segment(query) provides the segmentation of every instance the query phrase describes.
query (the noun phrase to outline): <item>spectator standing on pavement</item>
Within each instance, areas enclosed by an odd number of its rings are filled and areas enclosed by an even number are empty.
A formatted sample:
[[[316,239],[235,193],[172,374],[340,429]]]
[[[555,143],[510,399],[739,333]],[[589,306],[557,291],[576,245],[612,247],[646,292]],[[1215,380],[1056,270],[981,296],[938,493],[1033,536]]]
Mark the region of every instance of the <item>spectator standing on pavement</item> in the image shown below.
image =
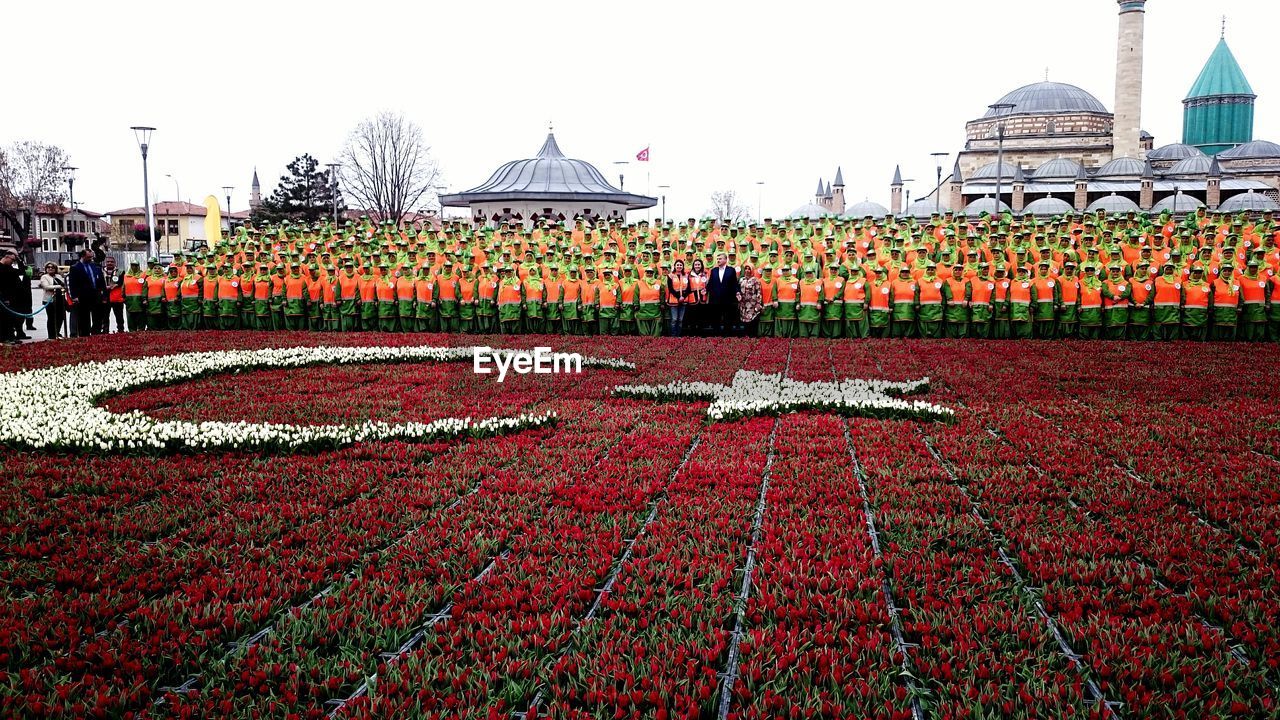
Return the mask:
[[[74,311],[76,334],[81,337],[95,334],[94,318],[101,316],[101,307],[107,297],[106,285],[103,271],[94,261],[94,254],[92,250],[86,249],[80,252],[80,261],[71,268],[69,275],[69,287]]]
[[[110,331],[109,324],[110,318],[114,315],[116,332],[120,333],[125,332],[125,313],[124,274],[117,266],[116,259],[112,256],[106,256],[103,269],[107,292],[105,311],[98,331],[102,334],[106,334]]]
[[[21,293],[30,296],[29,286],[24,286],[21,274],[17,267],[17,254],[12,251],[5,251],[0,257],[0,342],[17,345],[20,341],[18,336],[22,325],[22,318],[14,313],[20,312],[16,306],[16,301]]]
[[[48,262],[45,267],[45,271],[38,282],[42,292],[42,304],[45,308],[47,323],[47,334],[49,339],[56,339],[60,337],[65,323],[67,314],[66,299],[66,280],[58,271],[58,266],[52,262]]]

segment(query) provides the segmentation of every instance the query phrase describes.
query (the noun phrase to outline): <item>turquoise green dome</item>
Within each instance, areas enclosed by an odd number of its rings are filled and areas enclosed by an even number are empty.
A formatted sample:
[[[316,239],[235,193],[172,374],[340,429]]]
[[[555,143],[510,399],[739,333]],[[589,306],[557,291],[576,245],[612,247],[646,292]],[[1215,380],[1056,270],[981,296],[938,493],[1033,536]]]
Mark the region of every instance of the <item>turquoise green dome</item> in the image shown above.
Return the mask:
[[[1223,38],[1215,48],[1184,101],[1183,142],[1211,155],[1252,140],[1255,95],[1239,64]]]

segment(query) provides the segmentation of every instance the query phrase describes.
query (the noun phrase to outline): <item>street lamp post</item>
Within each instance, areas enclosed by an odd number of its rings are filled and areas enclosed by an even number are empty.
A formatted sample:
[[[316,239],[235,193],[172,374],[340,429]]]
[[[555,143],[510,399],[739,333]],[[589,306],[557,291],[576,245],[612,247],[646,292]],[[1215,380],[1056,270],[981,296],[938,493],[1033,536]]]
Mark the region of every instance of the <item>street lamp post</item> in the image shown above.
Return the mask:
[[[619,166],[619,178],[620,182],[619,189],[623,190],[625,189],[623,172],[625,168],[625,166],[629,164],[629,161],[613,161],[615,165]]]
[[[337,184],[337,174],[340,163],[333,162],[325,164],[330,174],[330,183],[334,229],[336,233],[338,223],[338,207]]]
[[[910,208],[911,190],[909,184],[915,181],[913,178],[902,179],[902,182],[905,188],[905,198],[904,213],[908,213]]]
[[[140,148],[143,162],[144,188],[144,207],[149,236],[149,256],[158,256],[154,227],[154,216],[149,194],[149,183],[147,161],[150,137],[155,128],[144,126],[132,126],[131,129],[135,132],[135,136]]]
[[[1000,213],[1000,208],[1002,189],[1003,149],[1003,143],[1005,131],[1004,120],[1000,119],[1006,111],[1016,106],[1011,103],[995,103],[988,106],[990,109],[996,111],[997,122],[996,129],[998,146],[996,180],[995,203],[993,216],[998,217]]]
[[[664,191],[661,196],[661,200],[662,216],[659,220],[665,224],[666,220],[665,206],[666,194]],[[670,189],[671,185],[659,185],[657,189],[665,191]]]
[[[930,154],[935,160],[937,176],[935,190],[935,215],[940,213],[941,180],[942,168],[942,159],[949,155],[945,152],[935,152]]]
[[[758,203],[757,222],[763,223],[762,206],[763,188],[765,184],[765,181],[756,181],[758,188]]]
[[[67,166],[62,169],[68,173],[69,197],[69,203],[71,209],[69,222],[74,223],[75,210],[74,189],[75,171],[79,168],[72,166]],[[67,227],[65,232],[74,232],[72,227]]]
[[[234,186],[223,186],[222,189],[224,191],[227,205],[227,231],[228,239],[230,238],[232,226],[232,214],[231,197]]]

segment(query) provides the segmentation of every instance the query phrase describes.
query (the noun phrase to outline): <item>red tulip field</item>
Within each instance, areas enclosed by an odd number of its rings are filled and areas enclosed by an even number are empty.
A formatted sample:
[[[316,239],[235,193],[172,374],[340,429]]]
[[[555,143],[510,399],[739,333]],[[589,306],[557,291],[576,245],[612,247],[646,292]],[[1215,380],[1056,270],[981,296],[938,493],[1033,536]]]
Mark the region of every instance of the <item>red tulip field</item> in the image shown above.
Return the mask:
[[[860,718],[1280,718],[1280,345],[1262,344],[763,339],[156,332],[42,343],[0,352],[6,420],[0,420],[0,577],[0,717],[675,719]],[[532,348],[540,342],[589,357],[580,374],[476,374],[467,347]]]

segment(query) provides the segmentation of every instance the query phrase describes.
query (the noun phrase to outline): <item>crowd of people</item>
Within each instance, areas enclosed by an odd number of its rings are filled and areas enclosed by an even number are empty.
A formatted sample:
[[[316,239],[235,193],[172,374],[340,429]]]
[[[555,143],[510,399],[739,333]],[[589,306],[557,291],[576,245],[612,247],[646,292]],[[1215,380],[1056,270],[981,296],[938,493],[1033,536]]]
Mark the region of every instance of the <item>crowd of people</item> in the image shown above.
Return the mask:
[[[277,330],[679,335],[698,334],[841,338],[888,337],[1280,340],[1280,226],[1272,213],[1227,216],[1201,210],[1184,218],[1139,213],[1042,218],[944,213],[921,222],[910,218],[787,220],[729,224],[710,221],[623,224],[612,222],[475,227],[460,221],[425,229],[359,220],[342,225],[243,227],[233,236],[163,267],[152,257],[147,267],[100,265],[89,250],[71,271],[67,291],[82,335],[105,330],[112,313],[118,330],[174,329]]]

